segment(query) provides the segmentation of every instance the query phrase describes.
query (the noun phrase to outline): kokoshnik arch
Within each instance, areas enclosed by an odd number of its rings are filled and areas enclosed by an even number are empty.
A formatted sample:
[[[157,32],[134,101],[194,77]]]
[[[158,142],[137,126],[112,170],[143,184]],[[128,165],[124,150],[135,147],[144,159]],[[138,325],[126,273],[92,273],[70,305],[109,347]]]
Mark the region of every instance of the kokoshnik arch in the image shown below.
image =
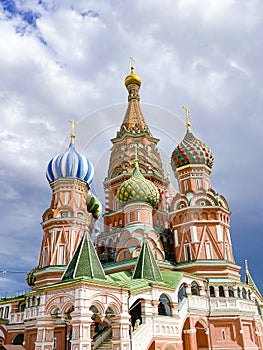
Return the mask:
[[[51,204],[43,214],[42,228],[43,236],[38,265],[28,274],[27,281],[31,289],[29,293],[0,300],[0,340],[6,349],[11,349],[9,344],[29,350],[78,350],[101,349],[130,350],[263,349],[262,298],[249,272],[247,262],[245,281],[240,280],[240,266],[236,265],[233,254],[230,231],[230,212],[226,199],[211,187],[210,178],[214,160],[211,149],[193,134],[189,118],[189,110],[185,106],[186,120],[186,135],[175,148],[171,156],[171,165],[178,183],[178,192],[172,185],[169,173],[165,174],[158,148],[159,140],[152,135],[141,110],[139,92],[142,78],[135,74],[132,63],[131,72],[125,79],[125,85],[128,91],[128,107],[121,126],[113,140],[107,173],[104,183],[105,198],[104,227],[103,233],[96,229],[95,244],[90,240],[94,225],[102,213],[101,203],[90,190],[91,182],[96,180],[92,163],[74,147],[75,133],[73,120],[69,148],[52,158],[48,165],[46,173],[52,193]]]

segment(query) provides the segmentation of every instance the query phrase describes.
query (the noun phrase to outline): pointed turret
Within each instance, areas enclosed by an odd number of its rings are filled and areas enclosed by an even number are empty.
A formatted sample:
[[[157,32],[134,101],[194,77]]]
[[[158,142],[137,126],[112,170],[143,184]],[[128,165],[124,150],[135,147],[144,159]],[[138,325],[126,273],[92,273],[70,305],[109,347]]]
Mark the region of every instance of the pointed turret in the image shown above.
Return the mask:
[[[62,280],[74,279],[79,278],[87,278],[106,279],[105,274],[96,252],[93,244],[88,234],[85,233],[82,238],[79,244],[73,257],[68,265],[64,274]]]
[[[245,262],[245,283],[250,286],[256,291],[257,291],[259,295],[261,295],[251,275],[248,268],[248,263],[246,259]]]
[[[133,275],[133,279],[145,279],[157,282],[162,282],[163,280],[162,276],[156,261],[154,257],[146,237],[144,237],[144,238],[140,253]]]

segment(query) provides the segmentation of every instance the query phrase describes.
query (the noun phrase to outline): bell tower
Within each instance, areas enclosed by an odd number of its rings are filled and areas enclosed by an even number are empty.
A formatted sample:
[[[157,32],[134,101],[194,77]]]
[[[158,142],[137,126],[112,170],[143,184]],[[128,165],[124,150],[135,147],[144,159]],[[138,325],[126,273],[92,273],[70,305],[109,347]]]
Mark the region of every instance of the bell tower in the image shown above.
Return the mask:
[[[120,129],[117,133],[116,137],[111,140],[113,145],[111,152],[107,177],[104,182],[106,212],[104,218],[104,230],[111,228],[116,228],[123,225],[123,213],[120,209],[120,205],[116,199],[116,195],[119,187],[123,182],[131,177],[135,166],[135,144],[137,148],[140,170],[147,180],[152,181],[159,190],[160,198],[154,209],[154,213],[153,218],[154,224],[163,224],[168,220],[163,213],[167,208],[165,196],[165,190],[167,183],[167,179],[165,179],[162,163],[157,145],[159,141],[157,138],[153,137],[143,115],[140,105],[140,99],[139,92],[141,84],[141,78],[133,72],[135,69],[132,60],[131,68],[131,72],[125,79],[125,85],[128,91],[128,106],[122,123]]]
[[[186,112],[186,135],[182,141],[175,149],[172,154],[171,163],[175,176],[178,180],[179,190],[171,204],[170,215],[170,222],[174,237],[174,247],[177,266],[188,272],[198,273],[210,278],[215,277],[229,278],[239,280],[239,268],[235,263],[232,250],[232,246],[230,234],[230,212],[227,202],[224,197],[211,188],[210,181],[210,176],[214,162],[214,158],[210,148],[197,138],[191,131],[191,125],[189,121],[189,110],[185,107],[183,107]]]

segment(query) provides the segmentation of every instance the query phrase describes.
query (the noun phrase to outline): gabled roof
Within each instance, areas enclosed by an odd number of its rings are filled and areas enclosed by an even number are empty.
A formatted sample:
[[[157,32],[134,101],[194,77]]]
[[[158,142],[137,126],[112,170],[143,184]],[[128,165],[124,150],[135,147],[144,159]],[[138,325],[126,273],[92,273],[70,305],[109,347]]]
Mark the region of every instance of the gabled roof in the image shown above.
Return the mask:
[[[84,278],[90,278],[101,279],[105,280],[106,278],[104,271],[98,257],[97,253],[89,235],[85,233],[82,238],[71,260],[68,265],[62,278],[62,280],[75,279],[83,277]]]
[[[163,280],[161,273],[152,252],[147,239],[145,237],[144,239],[135,269],[133,275],[133,279],[145,279],[158,282],[162,282]]]

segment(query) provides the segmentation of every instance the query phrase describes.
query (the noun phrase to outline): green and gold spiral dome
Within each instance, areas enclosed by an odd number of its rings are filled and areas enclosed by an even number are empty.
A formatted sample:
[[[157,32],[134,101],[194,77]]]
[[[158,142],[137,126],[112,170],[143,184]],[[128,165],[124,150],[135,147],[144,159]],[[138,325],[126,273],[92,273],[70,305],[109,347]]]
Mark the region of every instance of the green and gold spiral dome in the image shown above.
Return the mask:
[[[135,168],[132,177],[124,182],[119,188],[117,192],[117,196],[118,200],[122,203],[135,202],[144,202],[149,203],[153,208],[159,200],[159,193],[157,187],[150,181],[145,178],[140,171],[138,165],[138,161],[136,158],[135,163]]]

